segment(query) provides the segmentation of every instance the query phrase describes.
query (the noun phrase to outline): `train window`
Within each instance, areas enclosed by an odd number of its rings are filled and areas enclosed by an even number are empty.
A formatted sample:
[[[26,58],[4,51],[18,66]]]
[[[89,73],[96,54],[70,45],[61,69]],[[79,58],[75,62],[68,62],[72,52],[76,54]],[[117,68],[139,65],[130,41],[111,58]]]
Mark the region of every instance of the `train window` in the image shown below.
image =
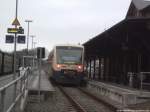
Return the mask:
[[[62,49],[60,46],[59,49],[58,47],[56,51],[57,59],[57,63],[62,64],[81,64],[82,62],[82,55],[83,49],[82,48],[70,47],[71,48],[66,47],[62,47]]]

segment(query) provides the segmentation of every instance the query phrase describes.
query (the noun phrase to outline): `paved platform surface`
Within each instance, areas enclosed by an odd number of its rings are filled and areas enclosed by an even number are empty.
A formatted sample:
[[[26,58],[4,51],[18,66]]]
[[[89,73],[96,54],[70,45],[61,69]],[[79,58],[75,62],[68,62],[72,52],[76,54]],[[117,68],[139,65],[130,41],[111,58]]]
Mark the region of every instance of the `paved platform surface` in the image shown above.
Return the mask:
[[[53,96],[53,95],[55,92],[55,90],[48,78],[48,76],[44,70],[42,69],[39,73],[39,70],[34,71],[33,78],[30,82],[28,86],[28,95],[27,102],[30,103],[34,102],[36,103],[41,101],[45,101],[45,100],[49,98],[47,97]]]
[[[55,112],[58,112],[56,111],[57,109],[55,106],[55,100],[53,96],[54,92],[55,94],[55,89],[52,85],[50,81],[49,82],[47,73],[43,70],[45,69],[42,69],[41,74],[41,78],[40,89],[41,93],[46,93],[46,100],[45,97],[43,101],[42,99],[39,103],[39,99],[37,98],[39,98],[38,94],[34,95],[32,94],[30,95],[29,93],[28,97],[27,104],[25,108],[25,111],[23,112],[54,112],[55,109]],[[39,72],[38,70],[34,72],[34,77],[28,86],[29,92],[32,91],[36,92],[37,94],[39,90]],[[47,96],[48,93],[48,98]]]
[[[35,77],[32,81],[28,86],[29,91],[34,90],[34,91],[38,91],[40,86],[40,91],[44,92],[48,92],[55,91],[55,90],[52,85],[48,79],[48,78],[44,71],[42,69],[41,74],[40,79],[41,77],[40,81],[40,85],[39,82],[39,71],[36,71],[35,73]]]

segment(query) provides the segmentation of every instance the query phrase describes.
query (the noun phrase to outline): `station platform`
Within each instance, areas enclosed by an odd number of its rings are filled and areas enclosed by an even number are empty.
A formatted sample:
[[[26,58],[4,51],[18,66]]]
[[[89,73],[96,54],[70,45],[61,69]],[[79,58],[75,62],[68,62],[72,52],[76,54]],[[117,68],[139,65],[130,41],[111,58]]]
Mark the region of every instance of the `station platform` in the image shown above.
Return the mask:
[[[48,77],[44,71],[42,69],[40,73],[39,73],[38,69],[37,71],[35,71],[33,75],[35,76],[30,80],[30,82],[28,84],[28,95],[30,102],[31,100],[34,101],[38,100],[39,96],[38,95],[40,94],[42,98],[39,98],[43,100],[47,98],[47,97],[55,92],[55,90],[51,83],[48,79]],[[39,74],[41,74],[40,77],[40,81],[39,78]]]
[[[121,85],[113,83],[109,83],[103,82],[92,80],[88,80],[87,88],[92,89],[90,90],[97,91],[95,92],[100,94],[100,95],[110,99],[111,100],[113,101],[115,107],[116,105],[118,106],[120,108],[124,107],[131,108],[136,109],[136,106],[139,110],[140,108],[144,109],[145,108],[150,110],[150,91],[144,90],[140,90],[136,89]],[[116,104],[120,104],[121,105],[118,105]]]
[[[54,101],[52,100],[55,100],[53,96],[55,95],[55,91],[56,91],[54,87],[52,85],[48,78],[48,74],[43,70],[45,69],[42,69],[41,73],[40,90],[40,101],[39,98],[39,72],[38,70],[34,71],[33,76],[30,80],[28,87],[28,96],[26,105],[24,109],[24,112],[49,112],[53,110],[55,110],[51,108],[53,107],[55,108],[55,104],[53,103]],[[54,106],[49,106],[52,105]]]
[[[36,90],[34,91],[39,90],[39,86],[40,86],[40,90],[43,91],[55,91],[53,87],[48,79],[48,78],[43,70],[41,71],[41,75],[40,79],[41,77],[40,81],[40,85],[39,82],[39,73],[40,72],[36,71],[36,76],[35,77],[30,84],[32,85],[28,85],[29,92],[31,90]]]

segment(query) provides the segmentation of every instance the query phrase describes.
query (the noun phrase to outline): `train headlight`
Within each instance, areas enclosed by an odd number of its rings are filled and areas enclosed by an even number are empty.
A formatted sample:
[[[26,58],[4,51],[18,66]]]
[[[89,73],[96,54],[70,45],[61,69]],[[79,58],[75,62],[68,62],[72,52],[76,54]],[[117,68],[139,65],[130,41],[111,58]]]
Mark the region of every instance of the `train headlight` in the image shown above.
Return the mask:
[[[57,68],[60,68],[61,67],[58,63],[57,66]]]
[[[82,69],[82,66],[80,65],[78,65],[78,69]]]

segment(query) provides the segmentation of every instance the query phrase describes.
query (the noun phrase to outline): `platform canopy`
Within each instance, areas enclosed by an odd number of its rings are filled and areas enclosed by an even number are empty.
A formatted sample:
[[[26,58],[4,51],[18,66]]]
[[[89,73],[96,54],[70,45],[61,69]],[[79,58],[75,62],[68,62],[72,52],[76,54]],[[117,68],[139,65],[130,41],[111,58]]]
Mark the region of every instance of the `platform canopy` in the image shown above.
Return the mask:
[[[132,0],[137,9],[140,10],[144,9],[150,6],[150,0]]]
[[[150,54],[150,33],[150,18],[129,18],[120,22],[109,29],[93,38],[85,43],[84,42],[86,57],[99,56],[113,55],[116,54],[126,52],[145,52],[146,54],[147,50]]]

